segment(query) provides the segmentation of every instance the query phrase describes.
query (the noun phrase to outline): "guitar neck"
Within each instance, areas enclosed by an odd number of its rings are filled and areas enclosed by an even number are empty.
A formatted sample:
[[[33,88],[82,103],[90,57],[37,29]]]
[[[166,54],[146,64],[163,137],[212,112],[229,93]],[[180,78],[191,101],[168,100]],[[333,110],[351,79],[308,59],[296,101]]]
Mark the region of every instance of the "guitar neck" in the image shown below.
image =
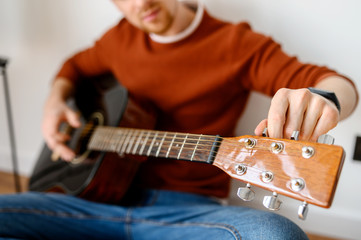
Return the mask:
[[[244,136],[232,138],[223,138],[213,135],[202,135],[171,132],[102,126],[97,126],[93,132],[88,145],[89,150],[107,151],[128,154],[176,159],[200,162],[212,164],[221,169],[233,178],[237,179],[268,190],[326,208],[331,205],[344,157],[344,152],[342,147],[316,143],[291,140],[252,136]]]
[[[94,131],[88,145],[88,149],[92,150],[116,152],[120,154],[131,154],[135,155],[159,157],[201,162],[212,164],[215,158],[222,139],[221,137],[213,135],[209,135],[181,133],[161,131],[148,130],[128,128],[122,128],[103,126],[98,126]]]

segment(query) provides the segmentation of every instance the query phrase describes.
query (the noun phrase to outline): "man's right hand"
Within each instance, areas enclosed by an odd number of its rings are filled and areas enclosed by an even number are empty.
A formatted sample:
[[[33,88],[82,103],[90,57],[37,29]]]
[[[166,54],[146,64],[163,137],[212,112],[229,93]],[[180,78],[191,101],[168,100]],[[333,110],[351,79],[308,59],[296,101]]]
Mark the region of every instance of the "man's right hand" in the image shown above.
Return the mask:
[[[55,80],[50,94],[45,104],[43,117],[42,128],[43,136],[48,147],[56,154],[64,160],[71,161],[75,157],[75,153],[65,144],[70,138],[68,134],[60,131],[59,127],[63,123],[69,124],[70,126],[75,128],[80,127],[81,123],[78,115],[75,111],[68,107],[66,103],[66,99],[72,94],[73,88],[71,82],[62,78],[60,78]]]

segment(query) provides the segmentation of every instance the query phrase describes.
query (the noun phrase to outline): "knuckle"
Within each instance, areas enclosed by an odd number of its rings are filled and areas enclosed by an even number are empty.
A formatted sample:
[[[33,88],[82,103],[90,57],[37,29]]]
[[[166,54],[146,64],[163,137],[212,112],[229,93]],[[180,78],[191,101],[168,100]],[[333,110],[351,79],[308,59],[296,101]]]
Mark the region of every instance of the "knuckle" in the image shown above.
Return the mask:
[[[283,97],[287,96],[290,90],[286,88],[281,88],[276,92],[275,97]]]
[[[273,113],[275,114],[270,115],[268,121],[271,122],[275,123],[279,123],[283,125],[284,124],[286,119],[285,115],[277,113]]]
[[[312,95],[312,93],[307,89],[298,89],[297,92],[297,98],[303,101],[308,100],[309,100]]]

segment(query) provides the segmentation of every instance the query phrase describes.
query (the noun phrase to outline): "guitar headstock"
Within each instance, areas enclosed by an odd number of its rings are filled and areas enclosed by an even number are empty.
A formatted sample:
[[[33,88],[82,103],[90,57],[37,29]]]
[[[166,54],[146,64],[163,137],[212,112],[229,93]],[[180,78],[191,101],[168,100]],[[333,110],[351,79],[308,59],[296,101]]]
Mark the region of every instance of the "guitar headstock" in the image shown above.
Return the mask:
[[[281,194],[304,202],[326,208],[330,207],[333,199],[345,156],[343,148],[339,146],[319,143],[253,136],[242,136],[233,138],[224,138],[220,146],[215,160],[213,164],[220,168],[232,177],[242,181],[248,183],[246,188],[239,190],[238,195],[245,200],[252,198],[252,193],[249,188],[250,185],[254,185],[270,191],[275,194],[264,200],[264,204],[269,206],[270,209],[277,210],[279,203],[277,199],[277,194]]]

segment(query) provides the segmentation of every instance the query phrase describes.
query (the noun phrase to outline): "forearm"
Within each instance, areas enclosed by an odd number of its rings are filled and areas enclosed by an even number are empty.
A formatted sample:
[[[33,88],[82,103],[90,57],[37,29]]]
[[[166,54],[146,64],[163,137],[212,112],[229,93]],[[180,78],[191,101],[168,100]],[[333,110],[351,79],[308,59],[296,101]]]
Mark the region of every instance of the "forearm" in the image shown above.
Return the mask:
[[[351,83],[347,80],[339,76],[331,76],[324,79],[315,86],[317,88],[325,90],[334,92],[336,95],[339,101],[341,109],[340,118],[340,120],[347,118],[353,111],[355,108],[357,104],[358,99],[358,95],[357,91]]]

